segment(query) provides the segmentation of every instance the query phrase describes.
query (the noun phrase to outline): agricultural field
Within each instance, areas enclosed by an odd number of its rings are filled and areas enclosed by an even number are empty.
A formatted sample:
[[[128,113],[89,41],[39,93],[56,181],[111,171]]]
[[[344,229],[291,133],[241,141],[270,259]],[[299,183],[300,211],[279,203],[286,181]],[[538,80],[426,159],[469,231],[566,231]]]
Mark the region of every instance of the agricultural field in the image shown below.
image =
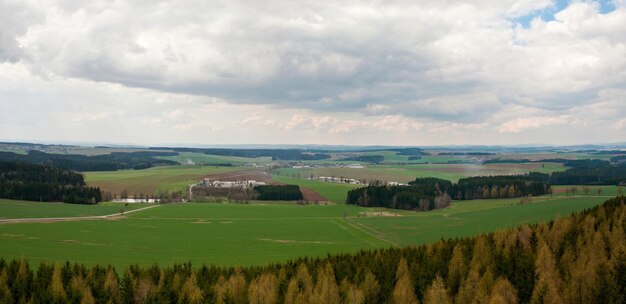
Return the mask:
[[[363,168],[324,167],[316,168],[285,168],[274,171],[275,176],[279,176],[304,179],[309,178],[311,174],[316,177],[325,176],[353,178],[359,180],[365,180],[370,181],[374,180],[402,182],[406,183],[413,180],[417,177],[436,177],[449,180],[455,182],[464,177],[483,175],[498,175],[521,174],[531,172],[537,172],[548,173],[566,170],[560,163],[524,163],[520,164],[486,164],[482,165],[466,164],[426,164],[382,166],[370,166]]]
[[[202,153],[188,152],[181,152],[176,156],[159,156],[155,158],[160,159],[176,161],[182,164],[186,164],[191,163],[199,165],[206,164],[232,164],[233,166],[246,164],[249,163],[255,163],[260,165],[272,163],[271,157],[266,157],[252,158],[231,156],[211,155],[206,154]]]
[[[289,260],[303,256],[323,256],[330,253],[353,252],[360,250],[427,243],[441,238],[469,236],[498,229],[547,220],[597,205],[604,201],[605,197],[545,197],[535,198],[531,204],[518,205],[519,199],[485,200],[454,202],[450,208],[428,212],[418,212],[365,208],[341,204],[303,206],[287,203],[224,204],[192,203],[164,205],[130,214],[116,220],[7,224],[0,224],[0,256],[7,258],[25,258],[35,264],[41,261],[65,261],[80,262],[88,265],[107,264],[123,267],[136,263],[145,266],[157,263],[163,266],[189,261],[195,265],[212,264],[225,266],[258,265]],[[387,216],[362,216],[366,210],[370,214],[385,211]]]
[[[337,183],[324,182],[320,181],[303,179],[293,178],[288,177],[284,176],[273,175],[272,178],[273,181],[282,183],[287,184],[291,184],[296,185],[307,188],[319,194],[325,198],[329,201],[336,203],[345,203],[348,191],[355,188],[359,187],[358,185],[354,185]]]
[[[69,217],[94,216],[108,215],[117,213],[121,211],[129,211],[148,206],[150,204],[135,203],[126,205],[123,203],[115,203],[109,202],[96,205],[65,204],[61,203],[20,201],[14,200],[0,199],[0,219],[33,218],[46,218]]]
[[[119,194],[123,191],[127,191],[130,196],[145,194],[154,194],[159,191],[187,191],[188,185],[197,182],[197,180],[206,175],[241,170],[241,168],[233,167],[211,166],[165,166],[139,170],[125,170],[113,171],[85,172],[85,180],[88,186],[99,187],[104,191],[108,191],[115,194]]]
[[[612,197],[626,194],[626,187],[612,186],[589,186],[571,185],[565,186],[551,186],[554,196],[591,196],[589,197],[598,196],[607,196]],[[576,188],[577,192],[572,194],[571,190],[572,188]],[[589,193],[585,193],[585,188],[588,188]],[[570,189],[569,194],[565,189]],[[600,193],[597,191],[600,190]]]

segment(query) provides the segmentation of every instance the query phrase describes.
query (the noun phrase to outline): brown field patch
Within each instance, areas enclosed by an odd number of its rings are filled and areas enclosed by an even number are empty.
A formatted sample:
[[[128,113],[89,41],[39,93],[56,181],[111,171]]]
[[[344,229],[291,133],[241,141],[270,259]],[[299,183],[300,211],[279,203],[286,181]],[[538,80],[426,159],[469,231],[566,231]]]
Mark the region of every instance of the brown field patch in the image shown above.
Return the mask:
[[[299,188],[303,195],[303,199],[306,201],[313,202],[317,201],[318,202],[328,201],[329,200],[318,193],[309,188],[304,187],[300,186]]]

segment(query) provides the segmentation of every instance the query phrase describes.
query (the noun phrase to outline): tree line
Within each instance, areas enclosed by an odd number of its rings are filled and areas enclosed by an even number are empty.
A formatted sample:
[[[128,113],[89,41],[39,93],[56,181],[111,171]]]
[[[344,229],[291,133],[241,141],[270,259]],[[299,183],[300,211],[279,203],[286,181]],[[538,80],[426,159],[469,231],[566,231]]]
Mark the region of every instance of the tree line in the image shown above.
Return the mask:
[[[626,212],[625,197],[619,197],[607,201],[603,205],[563,218],[530,226],[523,226],[468,238],[442,240],[433,244],[402,248],[393,248],[330,256],[322,258],[302,258],[284,263],[263,266],[233,267],[202,266],[195,269],[188,263],[165,267],[155,265],[148,267],[131,266],[119,272],[111,266],[97,266],[89,267],[79,264],[40,264],[35,271],[25,260],[0,261],[0,302],[7,303],[281,303],[429,303],[446,304],[485,303],[623,303],[626,298]]]
[[[0,197],[10,199],[37,201],[74,203],[75,204],[94,204],[102,201],[102,195],[100,189],[86,186],[82,174],[77,173],[69,170],[33,164],[14,162],[6,162],[0,161]]]
[[[231,156],[251,158],[266,157],[270,157],[274,160],[320,160],[329,159],[331,156],[327,153],[316,151],[311,151],[300,149],[240,149],[218,148],[181,148],[159,147],[152,147],[149,149],[170,150],[178,152],[189,152],[202,153],[210,155]]]
[[[435,209],[444,208],[450,205],[451,197],[460,200],[498,198],[514,198],[532,195],[536,196],[549,193],[550,187],[545,181],[549,175],[537,173],[532,173],[524,175],[504,176],[486,176],[462,178],[455,184],[447,180],[435,178],[417,178],[406,186],[399,185],[395,186],[375,184],[366,187],[349,190],[345,203],[368,207],[384,207],[397,209],[416,210],[426,211]]]
[[[191,192],[192,196],[195,201],[204,201],[221,202],[223,198],[236,202],[241,202],[246,203],[250,200],[283,201],[294,201],[303,199],[303,195],[298,185],[260,185],[252,188],[242,186],[238,187],[195,186],[191,188]]]
[[[10,152],[0,152],[0,161],[20,162],[37,164],[83,172],[88,171],[113,171],[127,169],[133,169],[137,170],[149,168],[158,165],[176,165],[180,163],[174,161],[158,159],[154,157],[161,156],[174,156],[179,154],[176,152],[153,152],[149,151],[131,152],[113,152],[109,154],[96,155],[92,156],[65,154],[53,154],[32,150],[26,155],[17,154]]]
[[[253,188],[259,195],[255,199],[262,200],[299,200],[303,200],[303,195],[298,185],[260,185]]]

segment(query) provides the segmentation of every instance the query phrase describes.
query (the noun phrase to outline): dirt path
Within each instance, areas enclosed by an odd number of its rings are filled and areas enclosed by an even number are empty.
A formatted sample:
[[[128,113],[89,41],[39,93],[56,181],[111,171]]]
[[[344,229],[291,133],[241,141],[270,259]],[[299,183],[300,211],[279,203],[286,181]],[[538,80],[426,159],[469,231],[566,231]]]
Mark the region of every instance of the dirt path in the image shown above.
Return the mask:
[[[40,223],[63,222],[71,221],[92,220],[111,220],[118,219],[122,217],[127,214],[141,211],[161,206],[162,205],[154,205],[146,207],[120,213],[111,214],[107,215],[93,216],[66,217],[46,218],[29,218],[7,219],[0,219],[0,224],[26,223]]]

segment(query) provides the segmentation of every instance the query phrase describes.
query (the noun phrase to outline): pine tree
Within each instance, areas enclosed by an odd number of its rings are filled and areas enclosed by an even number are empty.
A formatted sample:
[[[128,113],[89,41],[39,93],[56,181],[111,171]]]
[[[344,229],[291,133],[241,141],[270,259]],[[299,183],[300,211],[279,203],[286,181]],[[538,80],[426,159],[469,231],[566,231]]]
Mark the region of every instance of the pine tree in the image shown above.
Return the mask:
[[[226,299],[226,281],[225,279],[221,274],[217,281],[212,287],[213,292],[214,296],[214,303],[218,304],[222,304],[225,303]]]
[[[7,282],[8,282],[8,276],[7,271],[6,269],[2,269],[0,273],[0,303],[13,303],[13,297],[10,289]]]
[[[106,273],[104,280],[103,286],[105,293],[106,298],[108,303],[116,304],[118,303],[122,303],[122,296],[120,287],[118,281],[117,276],[112,268],[109,268]]]
[[[517,292],[514,286],[505,278],[499,278],[495,283],[489,298],[489,304],[517,304],[518,302]]]
[[[326,263],[325,266],[321,267],[318,271],[317,279],[315,287],[313,291],[312,303],[322,304],[327,303],[339,303],[339,289],[336,282],[334,272],[332,267],[330,263]]]
[[[392,302],[395,304],[415,304],[419,303],[414,292],[411,280],[407,262],[404,258],[401,258],[398,264],[396,275],[396,281],[395,286],[393,290],[392,297]]]
[[[198,287],[195,272],[192,271],[190,275],[183,285],[180,294],[178,301],[180,303],[202,303],[203,297],[202,290]]]
[[[364,303],[379,303],[380,285],[374,274],[368,269],[367,269],[363,280],[360,285],[360,289],[363,291],[364,299]]]
[[[559,290],[560,290],[562,284],[555,265],[556,263],[553,255],[547,244],[542,239],[539,244],[538,254],[536,262],[536,275],[538,279],[532,292],[531,303],[563,303],[563,301]]]
[[[296,274],[289,282],[285,296],[285,304],[291,304],[310,303],[310,299],[312,294],[313,286],[312,279],[305,264],[301,263],[298,267]]]
[[[248,299],[251,304],[268,304],[277,303],[278,299],[278,281],[275,275],[271,272],[267,272],[256,278],[249,284],[248,293]]]
[[[229,300],[236,304],[246,303],[247,284],[246,280],[242,273],[240,269],[236,269],[235,273],[231,275],[226,284],[227,288],[226,289],[226,293]]]
[[[133,296],[135,303],[147,303],[156,293],[156,287],[154,283],[148,278],[141,278],[138,283]]]
[[[61,268],[58,263],[54,264],[49,288],[48,288],[50,296],[53,302],[58,303],[62,303],[66,301],[67,297],[63,284],[62,279],[61,272]]]
[[[357,286],[351,283],[345,277],[340,285],[340,288],[343,300],[342,303],[347,304],[363,304],[365,299],[363,291]]]
[[[467,265],[464,254],[462,244],[458,243],[454,248],[452,256],[448,265],[448,274],[447,281],[450,288],[452,294],[456,294],[459,288],[462,281],[465,277],[467,273]]]
[[[424,300],[424,304],[452,304],[452,301],[449,295],[441,276],[437,274],[431,286],[427,289]]]

